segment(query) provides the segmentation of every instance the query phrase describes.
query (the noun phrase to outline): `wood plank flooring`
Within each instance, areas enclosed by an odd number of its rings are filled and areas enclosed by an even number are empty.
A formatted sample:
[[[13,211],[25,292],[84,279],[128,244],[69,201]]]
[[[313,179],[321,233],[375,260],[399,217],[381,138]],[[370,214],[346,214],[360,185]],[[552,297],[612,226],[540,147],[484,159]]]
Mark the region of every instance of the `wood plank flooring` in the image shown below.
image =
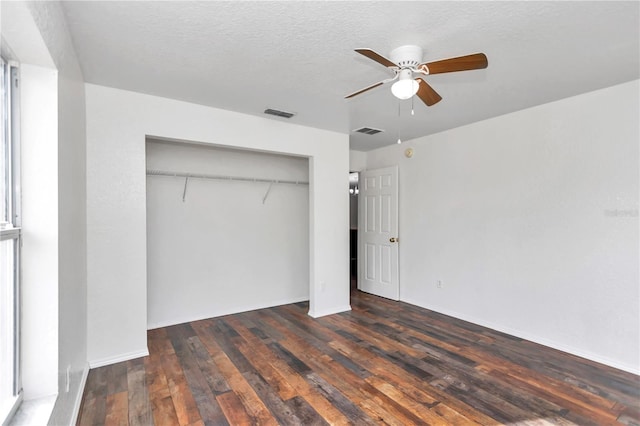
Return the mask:
[[[78,425],[269,425],[378,424],[401,425],[436,424],[515,424],[640,425],[640,377],[488,329],[400,302],[394,302],[356,291],[352,293],[352,311],[317,319],[307,317],[308,304],[299,303],[189,323],[148,331],[150,356],[90,370],[78,421]]]

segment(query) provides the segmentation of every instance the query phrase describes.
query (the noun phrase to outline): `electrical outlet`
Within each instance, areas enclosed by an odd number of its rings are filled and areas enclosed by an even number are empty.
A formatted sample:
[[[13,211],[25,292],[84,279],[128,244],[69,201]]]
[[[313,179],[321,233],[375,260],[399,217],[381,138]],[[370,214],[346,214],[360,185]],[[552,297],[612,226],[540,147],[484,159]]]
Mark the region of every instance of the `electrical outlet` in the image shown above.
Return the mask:
[[[68,365],[66,371],[66,381],[65,388],[67,393],[69,392],[70,388],[70,373],[71,367],[72,366]]]
[[[437,280],[436,286],[438,287],[436,288],[442,288],[443,286],[443,281],[441,280]]]

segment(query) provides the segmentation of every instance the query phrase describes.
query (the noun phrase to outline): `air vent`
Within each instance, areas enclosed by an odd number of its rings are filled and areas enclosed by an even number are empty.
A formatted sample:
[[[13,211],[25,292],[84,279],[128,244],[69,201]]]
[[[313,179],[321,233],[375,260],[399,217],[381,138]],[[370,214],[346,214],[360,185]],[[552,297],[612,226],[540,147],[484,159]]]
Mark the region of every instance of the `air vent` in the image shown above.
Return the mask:
[[[295,115],[295,113],[293,113],[272,109],[268,108],[270,109],[265,109],[264,112],[265,114],[272,115],[289,119]]]
[[[372,135],[383,132],[383,130],[379,129],[364,127],[355,130],[355,132],[361,133],[369,135]]]

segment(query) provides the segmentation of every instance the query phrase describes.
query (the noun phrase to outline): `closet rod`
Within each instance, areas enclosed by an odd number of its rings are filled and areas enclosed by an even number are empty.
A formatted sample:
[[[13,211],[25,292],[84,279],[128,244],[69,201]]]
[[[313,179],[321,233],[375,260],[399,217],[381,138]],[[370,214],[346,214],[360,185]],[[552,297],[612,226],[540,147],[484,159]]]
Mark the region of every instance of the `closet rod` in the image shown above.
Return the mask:
[[[234,176],[217,175],[193,173],[173,172],[154,170],[147,170],[146,175],[175,177],[194,178],[207,179],[224,180],[267,183],[286,184],[295,184],[308,185],[308,182],[303,181],[270,179],[246,177]]]

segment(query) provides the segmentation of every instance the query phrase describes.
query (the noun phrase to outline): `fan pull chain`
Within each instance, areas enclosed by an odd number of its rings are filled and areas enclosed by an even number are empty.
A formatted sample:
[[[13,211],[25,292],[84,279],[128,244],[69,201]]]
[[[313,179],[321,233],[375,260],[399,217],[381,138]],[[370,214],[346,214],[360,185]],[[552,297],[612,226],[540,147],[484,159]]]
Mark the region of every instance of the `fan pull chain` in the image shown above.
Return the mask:
[[[401,122],[401,101],[398,101],[398,126],[397,137],[398,135],[397,143],[400,144],[402,143],[400,136]]]
[[[412,116],[416,115],[414,113],[414,103],[415,95],[411,97],[411,114]]]

